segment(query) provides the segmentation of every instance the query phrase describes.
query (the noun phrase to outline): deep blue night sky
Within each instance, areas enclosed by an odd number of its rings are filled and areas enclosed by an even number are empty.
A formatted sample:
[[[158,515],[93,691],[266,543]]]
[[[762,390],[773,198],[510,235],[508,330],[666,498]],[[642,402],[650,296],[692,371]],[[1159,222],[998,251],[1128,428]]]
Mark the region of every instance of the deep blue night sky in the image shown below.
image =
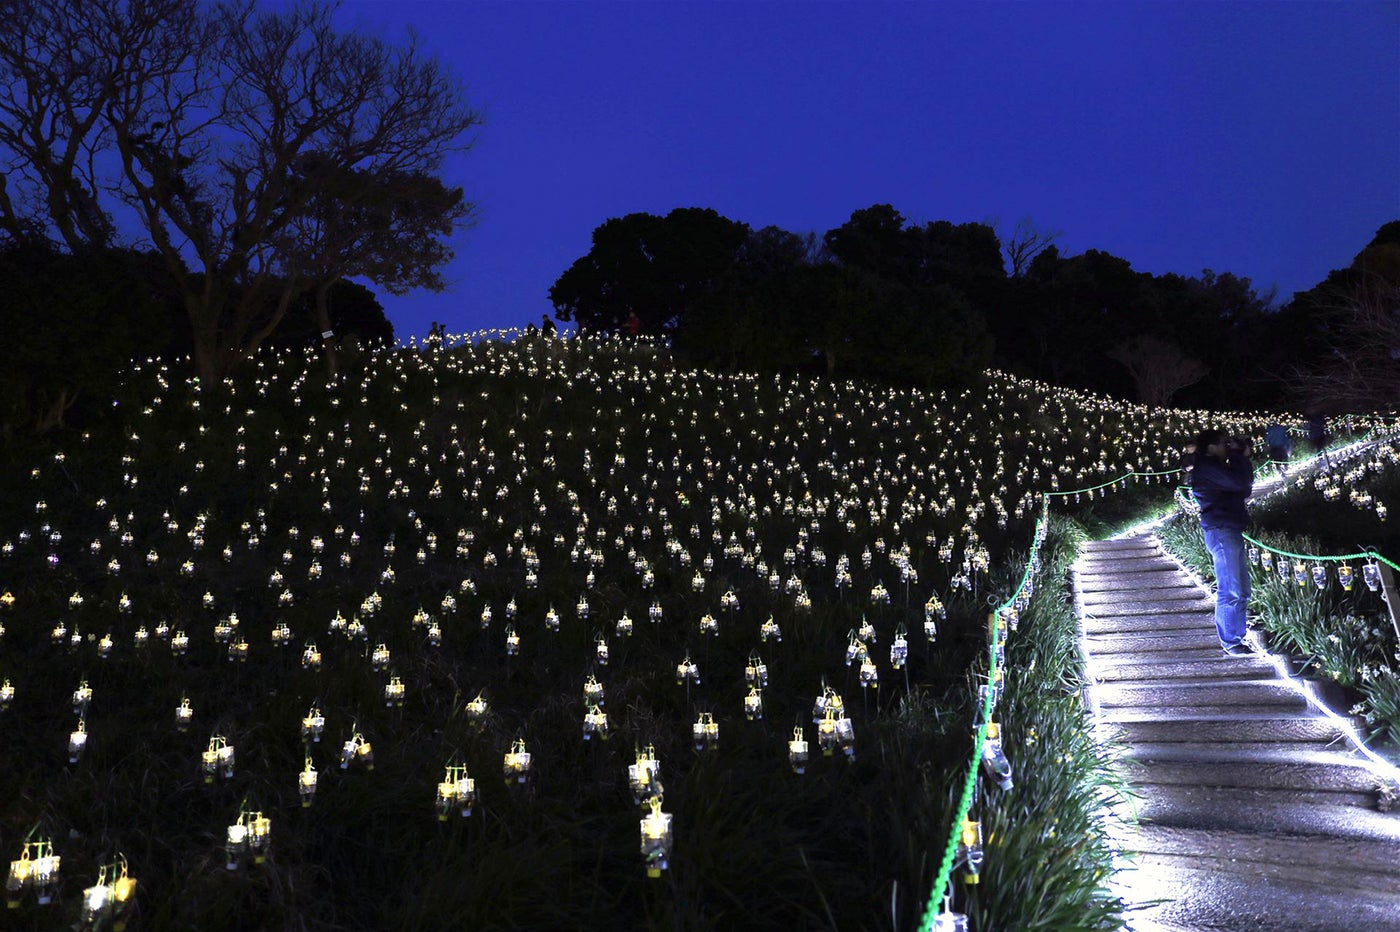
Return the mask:
[[[1206,267],[1251,278],[1261,293],[1276,284],[1281,301],[1348,263],[1383,223],[1400,218],[1400,2],[781,2],[345,0],[336,21],[399,43],[413,30],[423,48],[449,66],[484,119],[470,150],[451,159],[444,174],[479,206],[477,225],[457,237],[448,292],[381,298],[402,340],[441,319],[451,332],[525,325],[549,310],[547,288],[589,245],[590,231],[609,217],[698,205],[750,224],[821,233],[873,203],[891,203],[912,221],[993,222],[1005,234],[1022,218],[1058,232],[1062,254],[1101,249],[1127,259],[1140,271],[1197,275]]]

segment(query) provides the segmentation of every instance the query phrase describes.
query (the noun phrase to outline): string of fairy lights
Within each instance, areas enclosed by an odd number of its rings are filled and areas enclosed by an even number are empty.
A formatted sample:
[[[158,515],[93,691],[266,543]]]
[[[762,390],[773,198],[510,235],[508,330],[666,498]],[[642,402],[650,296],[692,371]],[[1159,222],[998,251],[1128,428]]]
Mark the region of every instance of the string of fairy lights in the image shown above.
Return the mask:
[[[695,716],[687,731],[697,754],[714,749],[733,718],[760,722],[775,704],[769,673],[784,663],[783,632],[803,625],[815,602],[860,605],[866,612],[831,662],[865,692],[908,662],[912,629],[931,645],[946,614],[943,598],[978,587],[993,564],[987,540],[1032,523],[1038,549],[1052,497],[1092,498],[1126,481],[1165,481],[1175,442],[1217,414],[1146,409],[995,373],[988,391],[931,392],[791,377],[697,373],[675,368],[655,344],[545,338],[511,331],[472,334],[372,354],[330,381],[313,353],[267,356],[219,386],[184,385],[158,360],[137,366],[121,403],[128,412],[124,446],[98,450],[84,442],[35,468],[34,522],[0,542],[0,571],[83,581],[62,603],[19,604],[7,591],[0,607],[32,621],[51,611],[50,649],[103,664],[165,651],[172,659],[214,650],[235,667],[271,653],[320,683],[350,662],[375,676],[384,709],[401,710],[420,685],[404,671],[416,655],[484,643],[506,661],[577,630],[588,646],[576,727],[584,743],[631,732],[638,746],[624,777],[637,809],[641,860],[652,877],[667,869],[674,842],[655,744],[611,711],[609,672],[627,661],[626,645],[645,628],[683,635],[667,668]],[[314,806],[325,766],[350,774],[375,767],[375,729],[312,694],[301,696],[299,803]],[[995,781],[1010,786],[1011,770],[993,714],[1004,685],[1004,647],[1033,591],[1035,553],[1016,592],[990,616],[986,677],[972,755]],[[821,759],[855,757],[857,721],[841,692],[825,680],[813,686],[812,732],[799,723],[786,741],[787,765],[800,774]],[[240,772],[239,736],[177,684],[167,684],[174,731],[210,728],[195,767],[207,785],[230,785]],[[230,871],[266,860],[278,815],[245,798],[221,833]],[[9,872],[10,903],[49,895],[61,864],[49,838],[33,832]],[[973,766],[931,903],[942,901],[955,863],[973,878],[982,854],[977,824],[967,819],[979,769]],[[444,820],[471,816],[482,790],[462,757],[451,756],[424,807]],[[123,858],[109,861],[85,896],[88,921],[125,916],[136,885]],[[74,692],[69,764],[83,761],[100,697],[84,678]],[[532,788],[542,763],[523,731],[499,754],[507,785]],[[705,646],[742,630],[753,640],[741,672],[703,669]],[[460,708],[469,726],[500,729],[501,716],[484,688]],[[703,679],[740,685],[739,703],[730,710],[697,698]],[[2,676],[0,710],[24,704],[18,685]],[[257,572],[266,588],[252,595],[224,581]],[[1229,427],[1257,432],[1263,415],[1235,415]],[[545,412],[572,405],[591,416],[563,422]],[[267,642],[255,644],[240,613],[269,629]],[[433,593],[407,612],[400,592]],[[568,591],[568,604],[552,605],[542,593]],[[375,519],[387,511],[395,517],[389,534]]]

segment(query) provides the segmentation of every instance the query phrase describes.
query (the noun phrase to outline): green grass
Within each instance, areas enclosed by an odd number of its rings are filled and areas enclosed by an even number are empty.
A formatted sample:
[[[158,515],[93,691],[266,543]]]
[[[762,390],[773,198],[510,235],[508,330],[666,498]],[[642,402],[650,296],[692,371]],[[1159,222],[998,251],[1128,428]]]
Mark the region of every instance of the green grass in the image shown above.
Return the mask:
[[[651,349],[484,342],[427,354],[394,350],[327,387],[316,359],[270,356],[224,385],[195,387],[153,364],[136,370],[108,421],[10,453],[0,511],[0,589],[13,592],[0,659],[17,697],[0,718],[8,765],[0,769],[0,854],[16,858],[26,837],[51,836],[64,860],[56,904],[6,912],[19,927],[76,923],[82,889],[120,852],[138,880],[139,927],[216,929],[910,928],[922,912],[944,849],[972,745],[975,690],[987,602],[1010,594],[1034,523],[1036,490],[1093,485],[1132,470],[1162,468],[1203,415],[1140,409],[997,377],[980,390],[944,395],[828,381],[687,373]],[[1096,816],[1108,784],[1082,723],[1062,584],[1071,532],[1061,528],[1009,660],[1014,670],[1001,712],[1018,785],[978,801],[988,847],[983,883],[954,897],[982,928],[1114,928],[1117,905],[1100,891],[1107,863]],[[676,840],[668,871],[646,878],[625,768],[640,744],[655,745]],[[842,694],[856,731],[855,760],[819,754],[811,708],[826,683]],[[224,832],[243,806],[274,819],[268,862],[225,871]],[[481,796],[470,819],[436,820],[434,790],[448,761],[467,765]],[[313,807],[299,806],[300,720],[314,702],[328,721],[323,742],[308,749],[322,778]],[[863,619],[875,625],[880,687],[863,690],[843,653]],[[582,683],[591,672],[606,686],[610,741],[582,740]],[[743,719],[743,665],[756,649],[771,671],[762,721]],[[205,785],[198,756],[216,732],[238,748],[234,778]],[[84,678],[93,688],[87,752],[70,765],[71,693]],[[537,760],[529,787],[504,782],[501,755],[523,737]],[[231,662],[213,627],[235,611],[251,649],[247,663]],[[375,770],[339,769],[338,749],[356,731],[374,743]],[[689,726],[705,710],[721,723],[720,747],[697,754]],[[807,774],[790,771],[785,743],[799,724],[814,748]],[[936,594],[949,609],[933,644],[922,636],[925,601]],[[910,632],[908,668],[891,669],[888,644],[900,624]],[[178,657],[153,632],[162,622],[189,633],[190,651]],[[421,607],[442,624],[442,646],[433,648],[411,618]],[[673,676],[684,655],[699,663],[703,684],[686,691]],[[521,654],[505,655],[506,604],[515,601]],[[362,642],[328,630],[337,612],[368,627]],[[381,690],[393,672],[407,687],[403,708],[386,708]],[[173,709],[187,696],[196,712],[189,732],[176,732]],[[300,651],[313,639],[325,655],[320,671],[303,670]],[[379,642],[391,649],[391,670],[373,671],[367,654]],[[57,622],[85,636],[76,647],[50,639]],[[492,711],[471,722],[463,705],[481,692]],[[918,578],[905,585],[891,554],[900,549]],[[294,645],[274,649],[269,632],[284,621]],[[782,626],[782,642],[758,639],[769,616]],[[538,557],[537,585],[529,586],[523,547]],[[624,611],[636,625],[630,639],[612,632]],[[698,633],[705,613],[720,619],[717,637]],[[850,558],[850,584],[835,585],[840,556]],[[598,635],[612,648],[606,667],[595,661]],[[117,647],[103,659],[96,641],[109,631]],[[551,605],[563,619],[558,634],[543,625]],[[889,604],[870,602],[876,583],[889,588]],[[741,607],[726,612],[719,597],[732,589]],[[132,641],[140,625],[153,634],[144,650]],[[811,598],[798,608],[790,579]],[[1117,438],[1089,449],[1087,435]]]

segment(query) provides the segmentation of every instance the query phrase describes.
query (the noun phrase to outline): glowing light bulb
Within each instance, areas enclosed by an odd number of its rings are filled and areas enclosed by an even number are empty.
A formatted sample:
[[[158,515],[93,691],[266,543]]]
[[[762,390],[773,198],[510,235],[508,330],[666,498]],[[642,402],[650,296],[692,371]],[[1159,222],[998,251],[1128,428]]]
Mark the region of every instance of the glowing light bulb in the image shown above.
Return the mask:
[[[904,627],[901,623],[897,629],[891,644],[890,653],[890,660],[892,668],[896,670],[901,669],[907,660],[908,650],[907,634]]]
[[[989,721],[983,745],[982,760],[990,775],[995,779],[1002,790],[1010,790],[1014,784],[1011,765],[1004,752],[999,723]]]
[[[585,713],[583,724],[583,737],[586,742],[596,735],[602,740],[607,740],[609,733],[608,716],[598,705],[591,705]]]
[[[93,693],[86,680],[83,680],[73,694],[72,698],[72,702],[74,713],[81,715],[86,711],[92,698]]]
[[[70,763],[77,763],[87,743],[87,735],[85,721],[80,718],[75,729],[70,735],[68,747]]]
[[[301,738],[303,743],[319,743],[325,726],[325,719],[319,707],[313,705],[301,721]]]
[[[692,728],[694,746],[697,751],[703,751],[717,747],[719,742],[719,727],[711,712],[700,712]]]
[[[957,860],[962,865],[964,882],[969,885],[977,884],[980,879],[980,873],[984,859],[981,827],[979,822],[967,819],[963,822],[959,835],[959,844],[957,852]]]
[[[656,758],[654,747],[650,745],[637,752],[635,763],[627,765],[628,784],[637,804],[642,804],[648,799],[661,793],[659,778],[659,762]]]
[[[178,731],[183,732],[187,730],[192,721],[194,712],[190,704],[190,699],[186,695],[181,701],[175,712],[176,726]]]
[[[248,827],[241,820],[228,826],[226,832],[226,840],[225,845],[227,856],[226,869],[230,871],[237,870],[241,865],[242,859],[246,856],[248,849]]]
[[[743,702],[745,715],[747,720],[752,721],[763,718],[763,701],[761,695],[756,687],[751,687]]]
[[[370,771],[374,770],[374,755],[371,743],[359,732],[354,732],[351,738],[344,743],[342,747],[341,769],[348,769],[352,763]]]
[[[676,680],[678,685],[682,685],[688,683],[698,686],[700,683],[700,677],[696,663],[687,656],[676,666]]]
[[[304,768],[298,776],[298,790],[302,808],[309,808],[314,800],[318,781],[318,773],[315,769],[311,759],[308,755],[305,759]]]
[[[805,739],[802,727],[798,726],[794,728],[793,737],[788,743],[789,755],[789,761],[795,773],[804,774],[809,758],[809,745]]]
[[[504,774],[507,782],[513,781],[518,784],[523,784],[527,782],[532,774],[533,762],[533,755],[526,749],[526,743],[523,738],[514,741],[510,750],[504,755],[503,764]]]
[[[667,867],[672,844],[672,815],[661,810],[662,803],[660,797],[654,797],[647,801],[648,812],[640,821],[641,850],[648,877],[657,879]]]

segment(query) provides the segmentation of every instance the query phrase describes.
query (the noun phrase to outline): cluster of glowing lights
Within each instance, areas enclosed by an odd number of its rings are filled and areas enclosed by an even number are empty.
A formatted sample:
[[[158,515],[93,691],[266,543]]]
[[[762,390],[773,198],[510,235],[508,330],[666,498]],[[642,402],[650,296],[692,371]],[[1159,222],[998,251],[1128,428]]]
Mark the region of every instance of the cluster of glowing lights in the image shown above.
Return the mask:
[[[26,843],[18,859],[11,861],[7,882],[7,907],[12,908],[18,907],[24,898],[32,892],[38,904],[45,905],[51,902],[54,887],[58,881],[62,858],[54,853],[52,842],[46,838]]]
[[[372,355],[363,371],[318,387],[316,361],[287,354],[260,359],[245,377],[173,392],[171,371],[154,361],[137,366],[130,393],[143,399],[113,464],[114,486],[88,504],[105,530],[89,540],[64,533],[46,496],[35,500],[34,525],[0,542],[0,573],[92,569],[94,581],[166,573],[205,622],[152,610],[137,584],[115,596],[98,585],[74,591],[50,636],[68,654],[92,651],[98,663],[165,647],[177,659],[213,644],[235,665],[283,651],[309,673],[327,675],[348,644],[381,679],[385,706],[398,711],[412,698],[393,668],[414,659],[402,646],[404,628],[427,650],[469,638],[461,617],[476,617],[506,659],[528,655],[543,637],[588,620],[605,582],[634,595],[593,637],[590,662],[602,672],[636,630],[633,618],[685,627],[696,645],[738,637],[758,639],[743,672],[742,704],[719,713],[757,723],[766,713],[770,655],[815,600],[853,601],[876,616],[851,634],[846,659],[864,690],[880,689],[884,644],[888,644],[886,672],[906,669],[910,631],[894,617],[924,605],[923,640],[934,643],[949,595],[982,585],[993,560],[985,539],[1034,518],[1038,494],[1174,461],[1176,443],[1216,415],[1145,409],[998,374],[986,393],[894,390],[797,378],[685,372],[641,353],[632,358],[575,344],[558,353],[528,353],[494,340]],[[813,719],[822,756],[855,757],[857,729],[839,693],[823,684]],[[215,461],[229,463],[252,494],[248,512],[228,517],[196,506]],[[658,794],[645,796],[641,849],[649,871],[667,865],[672,831]],[[610,421],[526,430],[541,405],[561,402],[569,394]],[[629,725],[609,717],[596,675],[585,687],[581,738],[603,740]],[[315,798],[318,777],[310,754],[326,724],[315,705],[301,722],[306,754],[297,789],[305,807]],[[409,618],[396,594],[448,566],[455,581],[440,589]],[[208,782],[233,777],[234,744],[215,733],[200,761]],[[163,418],[179,416],[197,424],[177,450],[157,449],[141,438]],[[575,586],[574,613],[525,613],[526,593]],[[243,598],[276,617],[267,639],[246,637],[231,606]],[[144,619],[129,642],[81,630],[108,611]],[[390,538],[377,540],[364,512],[388,502],[411,518]],[[222,582],[231,564],[256,561],[266,591],[238,594]],[[520,738],[503,757],[508,783],[533,780],[534,758]],[[374,767],[370,742],[356,730],[339,755],[341,769]],[[697,751],[716,747],[722,722],[704,708],[690,727]],[[289,617],[307,607],[324,608],[326,652]],[[662,572],[684,582],[677,603],[705,599],[706,611],[679,611],[656,587]],[[174,490],[173,504],[149,514],[142,480],[158,476]],[[789,765],[801,774],[811,759],[801,726],[787,743]],[[256,861],[257,819],[228,827],[231,863],[236,829]],[[688,654],[676,667],[677,683],[700,688],[700,669]],[[505,416],[491,391],[492,380],[520,387]],[[373,420],[357,419],[350,410],[387,396],[393,403]],[[189,729],[196,710],[175,691],[176,728]],[[468,721],[482,722],[489,707],[481,694],[464,706]],[[1230,429],[1259,432],[1263,418],[1237,418]],[[449,765],[442,787],[472,780]],[[0,709],[16,701],[8,678],[0,688]],[[487,582],[509,579],[516,591],[507,598]],[[265,425],[270,408],[288,414],[279,426]],[[314,388],[323,404],[304,403]]]

